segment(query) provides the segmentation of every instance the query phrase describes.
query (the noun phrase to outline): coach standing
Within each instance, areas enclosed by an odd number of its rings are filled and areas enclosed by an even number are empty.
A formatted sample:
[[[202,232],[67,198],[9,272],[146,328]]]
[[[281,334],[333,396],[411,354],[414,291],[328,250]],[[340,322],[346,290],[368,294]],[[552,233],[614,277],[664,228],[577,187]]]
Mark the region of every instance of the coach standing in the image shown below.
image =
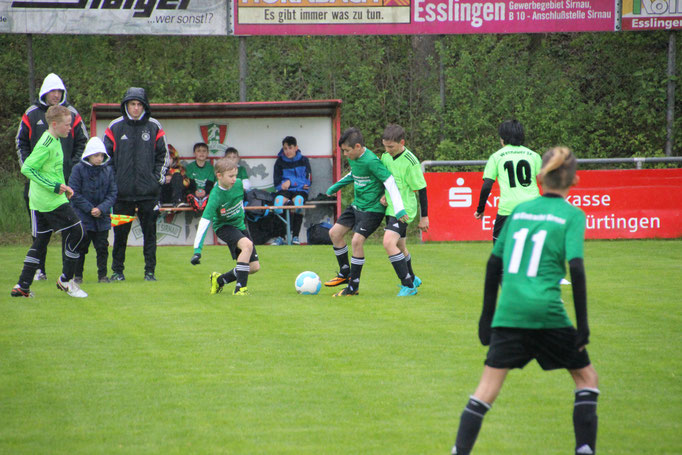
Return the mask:
[[[105,132],[104,143],[115,171],[118,196],[114,208],[115,214],[135,215],[136,209],[143,236],[143,248],[145,263],[144,280],[149,281],[156,281],[155,273],[156,259],[156,224],[161,187],[169,164],[169,156],[163,128],[157,120],[151,117],[151,111],[144,88],[131,87],[127,91],[121,103],[122,116],[112,121]],[[112,256],[112,281],[122,281],[126,278],[123,274],[127,241],[131,227],[129,223],[114,227],[114,242]]]
[[[63,166],[64,180],[68,182],[72,167],[79,162],[88,139],[88,133],[80,115],[76,109],[67,102],[67,90],[61,78],[53,72],[46,76],[40,89],[38,100],[25,111],[20,122],[16,138],[17,153],[20,168],[31,153],[44,132],[48,130],[49,125],[45,117],[46,111],[50,106],[61,105],[67,108],[71,115],[71,129],[68,135],[60,139],[61,146],[63,153]],[[31,221],[32,235],[35,241],[36,235],[35,229],[36,223],[35,213],[29,207],[29,183],[27,179],[24,191],[24,197]],[[44,252],[39,259],[40,263],[35,275],[36,280],[46,280],[45,256]],[[46,237],[45,244],[50,240],[52,231],[40,234]],[[62,254],[64,250],[64,242],[62,242]]]

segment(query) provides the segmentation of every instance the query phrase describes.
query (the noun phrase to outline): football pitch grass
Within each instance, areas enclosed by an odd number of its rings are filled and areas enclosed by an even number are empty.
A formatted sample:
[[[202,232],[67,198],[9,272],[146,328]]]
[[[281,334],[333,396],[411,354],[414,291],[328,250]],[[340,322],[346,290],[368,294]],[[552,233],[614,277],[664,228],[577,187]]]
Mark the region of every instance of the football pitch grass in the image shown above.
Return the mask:
[[[94,251],[87,258],[84,288],[91,296],[86,299],[71,298],[54,287],[59,267],[58,242],[52,242],[48,256],[48,281],[34,283],[35,299],[10,298],[9,292],[18,277],[27,246],[0,246],[2,270],[0,308],[0,454],[449,454],[463,407],[479,381],[486,349],[479,344],[476,332],[481,306],[484,270],[491,246],[489,242],[410,245],[414,266],[423,283],[416,297],[396,298],[398,282],[381,245],[368,245],[359,297],[331,298],[336,288],[323,288],[318,296],[297,296],[293,286],[297,273],[312,269],[324,280],[334,275],[337,266],[330,246],[258,246],[263,270],[249,279],[250,297],[231,296],[231,287],[217,295],[208,295],[210,271],[227,271],[234,265],[225,246],[205,247],[201,265],[190,266],[191,247],[159,247],[156,283],[143,281],[142,248],[129,248],[125,283],[97,284]],[[587,348],[600,377],[598,454],[682,454],[682,240],[667,241],[589,241],[585,249],[591,341]],[[574,385],[566,371],[543,372],[535,362],[511,372],[492,410],[486,416],[474,454],[573,454],[572,410]],[[569,286],[563,286],[569,316],[575,318]]]

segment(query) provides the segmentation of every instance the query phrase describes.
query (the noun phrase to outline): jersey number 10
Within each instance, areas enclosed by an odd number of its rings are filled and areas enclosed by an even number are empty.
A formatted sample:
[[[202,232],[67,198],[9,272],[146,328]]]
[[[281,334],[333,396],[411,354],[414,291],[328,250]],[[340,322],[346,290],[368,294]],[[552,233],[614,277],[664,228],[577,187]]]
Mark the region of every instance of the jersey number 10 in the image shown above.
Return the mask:
[[[509,185],[512,188],[516,187],[516,180],[518,180],[519,184],[524,187],[528,187],[531,183],[532,178],[531,175],[531,167],[529,162],[525,160],[519,160],[515,170],[513,161],[506,161],[503,166],[508,175]]]
[[[513,234],[514,244],[508,270],[508,273],[517,274],[519,270],[524,251],[529,229],[523,228]],[[531,237],[533,244],[531,255],[526,274],[529,278],[537,276],[539,264],[543,247],[547,234],[547,230],[540,230]]]

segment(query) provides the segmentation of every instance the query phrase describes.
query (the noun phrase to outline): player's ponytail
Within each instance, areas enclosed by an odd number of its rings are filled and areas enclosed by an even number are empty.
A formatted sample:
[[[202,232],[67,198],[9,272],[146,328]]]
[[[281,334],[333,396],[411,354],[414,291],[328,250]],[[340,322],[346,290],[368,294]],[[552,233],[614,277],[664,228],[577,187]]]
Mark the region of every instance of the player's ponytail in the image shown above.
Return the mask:
[[[543,185],[556,189],[564,189],[570,187],[573,183],[577,167],[577,160],[569,148],[562,146],[558,146],[549,149],[543,156],[542,161],[542,168],[539,174],[542,178]]]

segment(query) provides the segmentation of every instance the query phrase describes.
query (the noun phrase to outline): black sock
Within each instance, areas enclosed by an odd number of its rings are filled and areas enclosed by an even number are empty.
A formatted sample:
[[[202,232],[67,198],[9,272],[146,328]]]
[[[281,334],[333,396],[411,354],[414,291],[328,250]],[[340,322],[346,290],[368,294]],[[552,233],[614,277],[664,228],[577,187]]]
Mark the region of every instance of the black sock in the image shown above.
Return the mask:
[[[29,289],[33,281],[35,273],[39,266],[40,260],[38,251],[32,247],[28,251],[26,256],[25,256],[23,268],[19,278],[18,283],[22,289],[27,290]]]
[[[349,277],[350,267],[348,259],[348,246],[344,245],[343,247],[339,248],[333,247],[334,252],[336,256],[339,267],[339,275],[345,277]]]
[[[359,289],[360,278],[365,259],[364,257],[359,257],[351,256],[350,276],[349,285],[350,290],[355,291]]]
[[[596,444],[598,417],[596,412],[599,390],[590,388],[576,389],[573,416],[573,420],[576,444],[575,454],[585,455],[594,454],[596,450]]]
[[[474,445],[481,427],[483,418],[486,412],[490,409],[490,405],[472,396],[471,396],[461,416],[459,427],[456,439],[455,447],[452,453],[459,455],[469,455]]]
[[[237,262],[235,269],[236,278],[237,278],[236,282],[235,291],[237,291],[241,288],[247,286],[248,277],[249,273],[249,264],[247,263]]]
[[[228,272],[224,274],[221,275],[217,280],[219,285],[222,286],[231,282],[237,280],[237,277],[235,269],[233,269]]]
[[[413,287],[413,275],[410,274],[408,270],[404,255],[401,251],[400,253],[388,257],[395,271],[403,286]]]
[[[408,254],[405,258],[406,263],[409,274],[413,277],[415,276],[415,275],[413,271],[411,259],[411,254],[408,253]]]

